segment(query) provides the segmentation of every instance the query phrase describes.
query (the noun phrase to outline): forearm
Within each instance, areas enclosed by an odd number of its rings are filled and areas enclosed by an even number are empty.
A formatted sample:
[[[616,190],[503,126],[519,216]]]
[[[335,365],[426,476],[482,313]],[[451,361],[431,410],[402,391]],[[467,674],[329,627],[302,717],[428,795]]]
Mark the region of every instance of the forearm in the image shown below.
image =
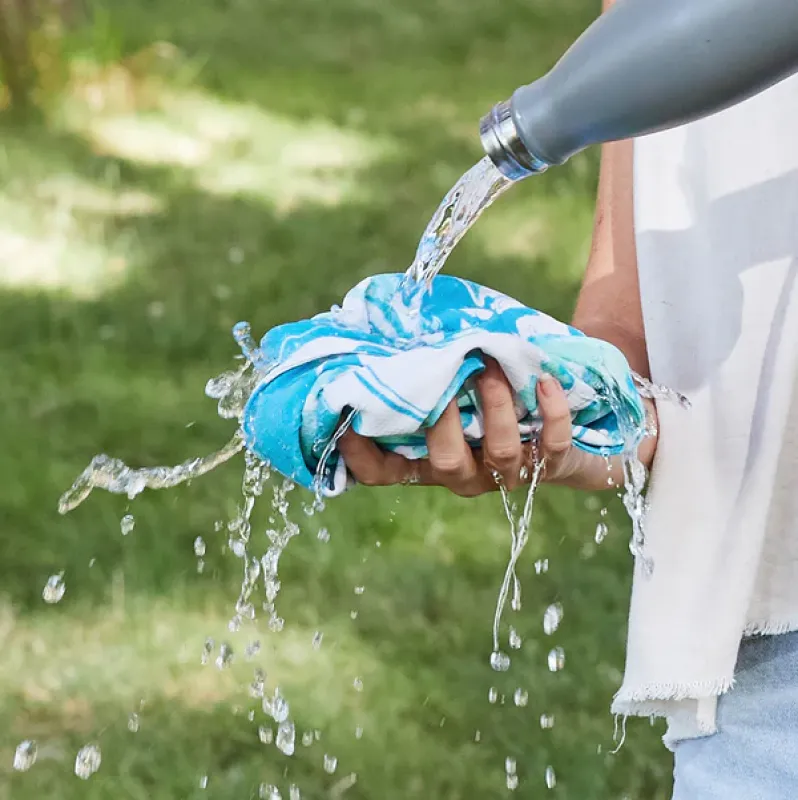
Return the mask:
[[[634,233],[633,194],[633,145],[631,140],[604,145],[602,154],[592,247],[573,318],[573,325],[591,336],[609,341],[623,351],[632,368],[646,377],[649,371],[641,304]]]
[[[591,336],[609,341],[624,353],[632,368],[641,375],[648,377],[649,371],[641,306],[634,234],[633,190],[633,145],[631,141],[604,144],[602,150],[592,247],[572,321],[573,325]],[[603,0],[602,10],[606,11],[616,0]]]

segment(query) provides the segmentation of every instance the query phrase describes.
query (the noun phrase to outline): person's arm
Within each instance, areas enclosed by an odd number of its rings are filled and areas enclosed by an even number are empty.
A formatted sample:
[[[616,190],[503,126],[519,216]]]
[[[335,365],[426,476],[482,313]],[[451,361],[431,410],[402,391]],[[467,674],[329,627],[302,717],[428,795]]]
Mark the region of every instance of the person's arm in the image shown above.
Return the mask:
[[[646,377],[650,377],[640,300],[634,228],[633,195],[633,142],[628,140],[606,144],[602,148],[598,190],[592,247],[573,318],[572,324],[590,336],[606,340],[618,347],[626,356],[633,370]],[[602,11],[608,10],[617,0],[602,0]]]
[[[633,145],[631,140],[604,145],[602,153],[593,242],[573,318],[572,324],[588,335],[606,340],[618,347],[626,356],[632,369],[645,377],[650,377],[640,297],[634,230],[632,187],[633,163]]]

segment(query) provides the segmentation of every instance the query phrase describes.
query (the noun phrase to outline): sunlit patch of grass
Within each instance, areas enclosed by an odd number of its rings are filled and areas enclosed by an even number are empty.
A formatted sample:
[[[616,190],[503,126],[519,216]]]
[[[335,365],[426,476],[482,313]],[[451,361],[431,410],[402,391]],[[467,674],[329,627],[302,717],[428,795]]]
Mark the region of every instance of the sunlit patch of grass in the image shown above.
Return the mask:
[[[207,193],[225,196],[246,196],[265,201],[283,214],[306,202],[333,206],[360,190],[356,175],[387,150],[387,145],[361,133],[343,129],[322,120],[295,121],[251,104],[224,101],[195,88],[147,84],[147,102],[143,109],[133,100],[127,110],[99,99],[104,92],[114,93],[119,81],[118,72],[107,68],[101,73],[109,76],[108,82],[94,81],[89,95],[74,94],[63,106],[69,127],[87,139],[98,153],[126,159],[141,165],[177,167],[186,171],[187,178]],[[129,80],[132,87],[139,85],[132,76]]]

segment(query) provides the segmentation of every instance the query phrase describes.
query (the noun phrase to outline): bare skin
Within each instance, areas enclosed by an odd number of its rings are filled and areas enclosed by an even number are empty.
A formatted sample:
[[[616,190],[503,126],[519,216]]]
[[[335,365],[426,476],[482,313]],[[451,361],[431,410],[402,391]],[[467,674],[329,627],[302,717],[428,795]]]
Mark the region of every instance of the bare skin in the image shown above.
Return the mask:
[[[477,383],[484,414],[485,434],[482,449],[472,450],[465,440],[457,407],[454,403],[449,405],[436,425],[427,430],[428,459],[411,461],[399,455],[383,451],[370,440],[349,431],[340,439],[339,448],[350,470],[361,483],[372,487],[405,483],[444,486],[460,496],[471,497],[498,489],[495,473],[501,475],[503,484],[511,489],[522,483],[522,468],[533,466],[533,453],[530,445],[522,443],[514,410],[512,390],[497,363],[490,361]],[[544,481],[587,490],[606,490],[608,473],[605,460],[573,447],[571,417],[565,392],[555,379],[547,377],[539,382],[538,399],[543,419],[539,455],[545,458]],[[650,463],[656,442],[648,437],[641,445],[639,456],[644,463]],[[621,459],[612,459],[611,475],[615,484],[622,484]]]

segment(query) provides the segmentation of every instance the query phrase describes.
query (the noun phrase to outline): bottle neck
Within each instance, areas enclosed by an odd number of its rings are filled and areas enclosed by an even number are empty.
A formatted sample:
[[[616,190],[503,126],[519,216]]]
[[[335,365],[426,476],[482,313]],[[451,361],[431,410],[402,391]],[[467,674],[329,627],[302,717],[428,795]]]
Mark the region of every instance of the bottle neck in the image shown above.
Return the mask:
[[[550,165],[529,151],[520,138],[512,112],[510,100],[499,103],[480,121],[480,137],[484,150],[498,170],[510,180],[517,181],[532,175],[544,172]]]

